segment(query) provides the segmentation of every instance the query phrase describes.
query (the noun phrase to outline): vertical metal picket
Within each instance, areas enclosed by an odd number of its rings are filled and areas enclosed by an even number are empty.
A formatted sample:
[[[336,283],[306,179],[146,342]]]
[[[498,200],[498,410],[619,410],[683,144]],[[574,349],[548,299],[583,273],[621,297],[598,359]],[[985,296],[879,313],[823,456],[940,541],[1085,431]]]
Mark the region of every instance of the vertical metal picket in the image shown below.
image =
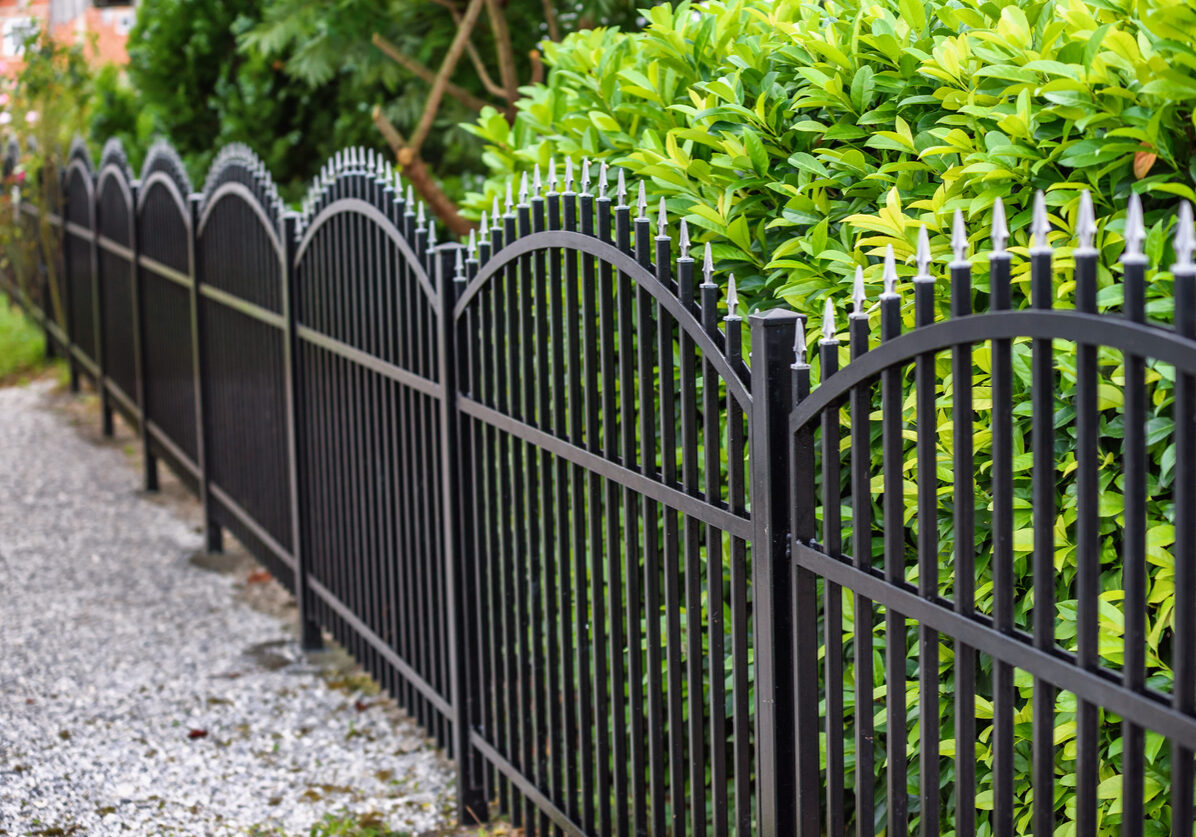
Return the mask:
[[[191,303],[192,354],[193,360],[196,412],[196,436],[197,463],[199,470],[198,497],[203,513],[203,529],[205,549],[208,553],[219,553],[223,551],[223,538],[221,526],[213,518],[210,491],[210,477],[207,454],[208,442],[204,404],[204,392],[207,375],[203,337],[203,321],[201,283],[203,279],[199,256],[199,229],[203,198],[202,194],[191,194],[188,200],[191,213],[191,251],[190,255],[192,282],[190,290]]]
[[[470,741],[471,730],[481,717],[482,699],[477,681],[477,633],[470,621],[477,615],[470,605],[475,601],[473,586],[475,577],[467,563],[463,533],[462,491],[458,486],[466,477],[467,470],[459,467],[470,460],[470,434],[460,432],[461,424],[457,402],[459,373],[459,357],[464,357],[454,315],[456,292],[453,273],[458,252],[466,248],[458,244],[445,244],[435,249],[436,278],[439,295],[439,312],[436,339],[441,393],[440,438],[444,573],[447,580],[448,635],[446,639],[450,655],[450,702],[452,709],[452,749],[457,768],[457,820],[463,824],[480,824],[488,819],[483,767]]]
[[[139,245],[141,221],[138,209],[138,199],[141,185],[139,180],[130,184],[131,233],[130,238],[133,314],[132,319],[136,398],[139,415],[139,435],[143,457],[143,487],[146,492],[158,491],[159,485],[158,462],[150,447],[147,393],[150,384],[147,380],[144,352],[144,316],[142,294],[141,269],[139,262]]]
[[[103,285],[99,254],[99,232],[100,200],[97,171],[92,173],[92,201],[90,247],[89,254],[93,287],[92,300],[92,313],[95,325],[96,343],[95,347],[98,372],[96,386],[99,398],[102,436],[111,438],[114,434],[114,415],[107,383],[107,368],[105,346],[105,332],[103,312]]]
[[[793,712],[792,611],[789,559],[790,484],[787,469],[789,442],[788,415],[792,405],[792,363],[795,329],[801,326],[799,316],[793,312],[776,309],[749,315],[752,348],[751,475],[752,520],[754,529],[752,571],[756,720],[757,834],[766,837],[796,834],[796,737]]]
[[[296,258],[299,216],[292,212],[284,216],[282,228],[284,257],[281,303],[284,326],[285,409],[291,522],[291,550],[295,564],[295,595],[298,611],[301,645],[306,650],[319,650],[323,645],[320,627],[311,616],[311,593],[308,583],[310,560],[307,547],[303,540],[303,529],[301,514],[304,504],[301,493],[306,483],[306,475],[300,471],[298,441],[303,431],[299,426],[301,412],[297,406],[303,401],[298,391],[301,380],[297,370],[300,356],[297,332],[296,301]]]

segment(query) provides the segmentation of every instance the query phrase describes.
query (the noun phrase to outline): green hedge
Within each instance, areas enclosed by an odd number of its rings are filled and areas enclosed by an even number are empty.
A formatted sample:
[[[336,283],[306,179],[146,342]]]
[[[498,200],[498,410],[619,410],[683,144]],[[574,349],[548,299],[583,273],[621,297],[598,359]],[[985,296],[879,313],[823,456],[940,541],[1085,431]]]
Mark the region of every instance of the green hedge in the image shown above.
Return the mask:
[[[951,216],[962,210],[976,256],[976,305],[987,306],[985,259],[993,202],[1000,196],[1008,209],[1016,288],[1025,290],[1032,195],[1045,189],[1056,253],[1058,306],[1071,307],[1073,285],[1068,277],[1081,189],[1089,189],[1096,204],[1102,309],[1120,305],[1117,276],[1128,197],[1141,194],[1148,230],[1144,248],[1152,264],[1169,264],[1175,206],[1180,198],[1196,201],[1196,47],[1196,6],[1181,0],[1090,0],[1005,2],[889,0],[791,3],[745,0],[645,10],[651,24],[642,32],[583,31],[545,49],[551,71],[546,83],[527,88],[515,125],[486,112],[472,129],[486,141],[491,180],[470,202],[480,213],[512,174],[560,156],[600,159],[644,180],[713,245],[722,276],[734,271],[753,306],[789,305],[812,314],[808,326],[813,340],[825,296],[845,311],[856,266],[863,266],[870,299],[881,289],[879,255],[891,244],[899,259],[907,327],[913,322],[909,289],[917,231],[924,223],[939,267],[950,254]],[[1154,364],[1148,370],[1148,673],[1153,687],[1169,689],[1174,535],[1172,408],[1174,371]],[[1121,665],[1121,530],[1122,356],[1101,351],[1101,656],[1113,669]],[[1057,412],[1058,516],[1055,522],[1059,643],[1075,648],[1074,350],[1060,345]],[[1027,629],[1031,611],[1030,346],[1015,342],[1015,556],[1017,623]],[[991,524],[989,355],[982,346],[975,353],[978,609],[991,613]],[[1106,712],[1101,726],[1100,807],[1102,835],[1120,829],[1120,719]],[[1056,810],[1065,821],[1074,816],[1075,699],[1064,693],[1057,704]],[[1147,733],[1147,834],[1168,833],[1169,750],[1161,736]],[[1017,827],[1028,830],[1032,795],[1029,784],[1031,679],[1018,677],[1017,759]],[[939,469],[940,590],[949,596],[953,586],[950,471]],[[941,649],[943,785],[952,782],[951,650]],[[991,706],[978,699],[979,803],[991,806]],[[952,389],[948,359],[940,358],[939,463],[950,463]],[[1169,322],[1172,310],[1170,276],[1155,272],[1148,287],[1148,316]],[[907,445],[906,509],[914,509],[917,468]],[[910,753],[917,753],[917,712],[911,712]],[[944,280],[936,290],[944,317],[950,289]],[[909,569],[916,568],[913,538],[907,538]],[[916,677],[910,676],[910,707],[916,707]],[[887,639],[876,620],[877,654]],[[983,662],[982,690],[992,667]]]
[[[915,0],[788,2],[744,1],[646,9],[651,25],[635,34],[599,29],[544,46],[551,72],[545,84],[529,87],[510,129],[498,113],[485,113],[473,128],[487,143],[486,163],[494,176],[472,205],[483,210],[508,174],[558,155],[599,158],[644,178],[692,225],[709,230],[720,266],[737,274],[741,289],[764,305],[777,296],[807,311],[826,292],[847,298],[855,265],[864,263],[870,287],[878,290],[881,276],[875,258],[887,243],[911,265],[918,225],[927,224],[936,256],[949,252],[950,214],[962,208],[975,241],[986,237],[993,200],[999,195],[1022,210],[1010,218],[1013,248],[1026,245],[1031,192],[1045,188],[1060,243],[1070,242],[1081,187],[1091,189],[1097,202],[1098,248],[1119,252],[1125,202],[1132,188],[1146,198],[1149,256],[1159,259],[1176,195],[1196,201],[1196,141],[1192,119],[1196,90],[1196,6],[1176,0],[1092,0],[1065,2],[919,2]]]

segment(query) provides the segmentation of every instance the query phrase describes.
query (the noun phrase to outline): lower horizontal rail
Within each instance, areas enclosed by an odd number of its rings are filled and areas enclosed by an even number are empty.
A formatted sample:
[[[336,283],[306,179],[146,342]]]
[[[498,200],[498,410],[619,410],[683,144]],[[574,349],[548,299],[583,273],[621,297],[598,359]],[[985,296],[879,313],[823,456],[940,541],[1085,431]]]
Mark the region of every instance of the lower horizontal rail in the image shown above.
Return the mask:
[[[516,768],[492,746],[476,731],[471,731],[470,742],[484,757],[489,762],[514,784],[526,798],[530,800],[570,837],[587,837],[587,832],[549,799],[521,772]]]
[[[1196,749],[1196,718],[1178,713],[1150,695],[1126,690],[1122,685],[1046,651],[1036,648],[1015,636],[1004,633],[906,589],[889,583],[879,576],[846,563],[801,543],[794,543],[793,558],[795,564],[893,611],[951,637],[992,657],[1050,683],[1060,689],[1074,693],[1079,700],[1097,705],[1163,735],[1188,749]]]
[[[77,344],[71,345],[71,353],[77,363],[81,365],[86,373],[94,378],[99,376],[99,368],[97,363]]]
[[[135,402],[111,376],[105,378],[104,385],[109,393],[115,398],[119,406],[125,410],[132,423],[139,423],[141,419],[140,411]]]
[[[453,720],[451,705],[423,678],[408,664],[380,637],[361,621],[357,615],[327,588],[316,580],[309,577],[308,583],[312,591],[341,617],[409,682],[447,719]]]
[[[232,514],[284,564],[293,571],[295,567],[295,561],[292,555],[268,532],[249,515],[228,493],[213,482],[209,484],[209,492]]]
[[[171,457],[177,461],[179,465],[190,473],[197,481],[200,477],[200,471],[198,465],[175,443],[161,427],[151,420],[147,420],[147,428],[153,439],[165,449]]]

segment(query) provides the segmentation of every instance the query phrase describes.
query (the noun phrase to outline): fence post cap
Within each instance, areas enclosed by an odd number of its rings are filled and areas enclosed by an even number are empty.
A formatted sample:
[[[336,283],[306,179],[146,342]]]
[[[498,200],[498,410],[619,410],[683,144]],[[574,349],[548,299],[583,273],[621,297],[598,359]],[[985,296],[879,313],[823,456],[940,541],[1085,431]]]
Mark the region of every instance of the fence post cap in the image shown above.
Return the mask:
[[[766,327],[788,324],[804,318],[804,315],[794,311],[780,308],[774,308],[763,311],[751,312],[748,317],[750,323],[759,323]]]

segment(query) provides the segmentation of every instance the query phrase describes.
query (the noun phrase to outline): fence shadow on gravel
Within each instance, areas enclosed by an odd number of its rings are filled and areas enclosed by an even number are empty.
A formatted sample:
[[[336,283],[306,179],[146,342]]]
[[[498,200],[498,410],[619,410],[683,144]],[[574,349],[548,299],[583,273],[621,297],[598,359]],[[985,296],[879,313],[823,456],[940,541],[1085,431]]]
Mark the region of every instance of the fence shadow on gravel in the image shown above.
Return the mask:
[[[467,245],[436,242],[434,226],[387,163],[357,149],[340,153],[321,171],[300,213],[285,209],[262,163],[243,145],[223,149],[197,193],[170,146],[155,145],[136,179],[118,142],[108,143],[97,166],[77,142],[62,173],[63,203],[43,215],[27,200],[15,212],[26,237],[44,220],[56,228],[58,271],[12,247],[0,284],[44,328],[50,345],[99,391],[107,432],[117,412],[140,432],[148,490],[165,462],[203,502],[209,550],[231,531],[296,595],[307,647],[329,630],[456,759],[461,822],[506,815],[529,834],[928,834],[1107,833],[1192,833],[1196,690],[1196,530],[1196,396],[1196,286],[1190,213],[1183,213],[1174,248],[1172,322],[1148,321],[1140,213],[1126,224],[1121,313],[1096,313],[1100,256],[1085,195],[1066,264],[1074,306],[1060,311],[1046,204],[1036,206],[1031,246],[1010,254],[1000,214],[987,258],[973,265],[961,217],[945,282],[934,282],[928,246],[917,247],[911,321],[905,321],[892,252],[884,263],[885,291],[870,309],[860,280],[844,346],[828,304],[817,354],[806,352],[807,316],[778,308],[746,317],[691,255],[687,234],[639,201],[569,170],[497,203]],[[5,174],[19,163],[19,148],[8,145]]]

